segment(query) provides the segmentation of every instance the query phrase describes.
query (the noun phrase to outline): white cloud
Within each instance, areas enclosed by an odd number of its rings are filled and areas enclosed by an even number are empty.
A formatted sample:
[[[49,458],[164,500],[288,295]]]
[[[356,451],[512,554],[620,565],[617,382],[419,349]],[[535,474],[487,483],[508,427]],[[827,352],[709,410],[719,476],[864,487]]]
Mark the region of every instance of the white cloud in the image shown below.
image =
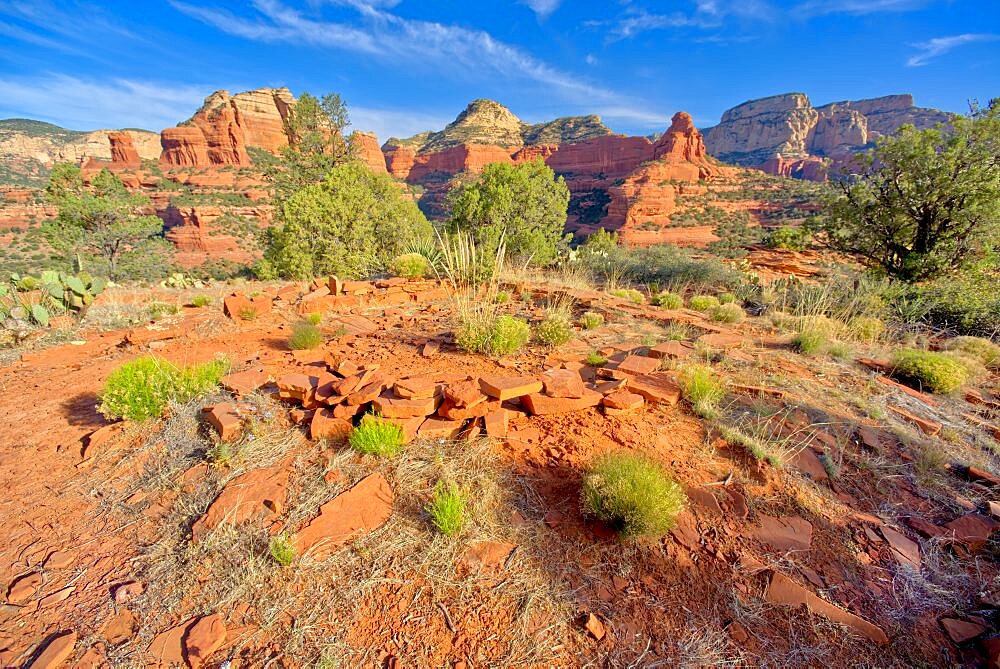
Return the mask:
[[[798,18],[807,18],[835,14],[863,15],[890,12],[902,12],[915,10],[927,5],[928,0],[808,0],[792,8],[792,14]]]
[[[429,130],[439,130],[449,123],[452,119],[432,114],[417,113],[407,110],[390,109],[359,106],[349,106],[348,110],[351,122],[349,130],[357,130],[375,133],[381,143],[391,137],[404,138]]]
[[[60,74],[44,74],[35,77],[17,78],[0,78],[0,117],[26,117],[46,120],[71,129],[88,130],[108,128],[138,127],[156,131],[174,125],[191,115],[213,89],[207,86],[178,85],[124,79],[93,81]]]
[[[587,54],[584,59],[585,63],[592,66],[598,64],[598,58],[593,54]]]
[[[1000,35],[990,34],[977,34],[968,33],[958,35],[938,37],[912,45],[920,51],[908,59],[906,63],[908,67],[917,67],[925,65],[934,59],[945,54],[958,47],[970,43],[994,41],[1000,39]]]
[[[561,0],[518,0],[519,3],[526,5],[531,8],[533,12],[537,15],[539,19],[545,19],[559,7]]]
[[[772,21],[777,15],[769,0],[696,0],[695,12],[652,13],[627,1],[624,13],[611,23],[610,41],[626,39],[647,31],[675,28],[690,28],[704,30],[709,30],[722,27],[729,18],[756,21]]]

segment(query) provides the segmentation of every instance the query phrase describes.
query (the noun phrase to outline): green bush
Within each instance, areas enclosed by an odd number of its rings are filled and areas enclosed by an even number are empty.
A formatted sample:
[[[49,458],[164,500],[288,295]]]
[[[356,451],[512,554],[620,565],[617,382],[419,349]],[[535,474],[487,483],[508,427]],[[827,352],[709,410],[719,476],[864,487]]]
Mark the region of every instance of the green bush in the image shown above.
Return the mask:
[[[691,297],[688,304],[691,309],[702,312],[706,312],[720,304],[718,299],[714,296],[702,295],[696,295]]]
[[[684,507],[686,499],[682,489],[657,463],[642,455],[629,453],[611,453],[600,457],[591,464],[583,478],[582,494],[585,513],[598,519],[625,537],[642,535],[661,536],[674,527],[677,516]]]
[[[650,301],[655,305],[667,309],[679,309],[683,307],[683,298],[679,294],[667,291],[663,291],[655,295]]]
[[[389,271],[394,275],[411,279],[423,278],[430,272],[431,268],[429,261],[422,255],[418,253],[406,253],[398,256],[389,263]]]
[[[573,337],[573,330],[569,320],[563,313],[550,313],[535,327],[535,336],[537,340],[549,346],[559,346],[568,342]]]
[[[397,424],[384,419],[376,414],[370,413],[364,416],[359,423],[351,432],[348,439],[350,446],[360,453],[388,457],[393,457],[401,451],[404,444],[404,435],[402,427]]]
[[[881,337],[885,330],[885,324],[881,319],[874,317],[864,316],[860,316],[851,320],[849,324],[849,330],[858,340],[869,343],[875,342]]]
[[[821,353],[826,347],[829,341],[829,335],[822,328],[805,328],[797,332],[792,341],[793,348],[798,352],[805,355],[815,355]]]
[[[464,322],[456,334],[456,338],[459,345],[464,351],[488,355],[506,355],[514,352],[530,340],[531,330],[526,321],[507,315],[501,315],[489,322]]]
[[[310,350],[319,347],[324,341],[324,336],[317,326],[309,322],[302,322],[295,325],[288,342],[289,348],[293,350]]]
[[[708,418],[714,416],[717,412],[718,402],[725,396],[725,387],[722,381],[710,366],[698,364],[694,364],[684,367],[681,371],[679,377],[684,398],[692,405],[693,410],[697,415]]]
[[[604,317],[599,313],[591,311],[584,312],[580,319],[579,323],[582,328],[586,330],[591,330],[602,326],[605,322]]]
[[[505,304],[509,302],[511,298],[510,292],[503,291],[497,291],[495,298],[495,302],[498,304]]]
[[[467,511],[468,505],[466,499],[456,484],[450,482],[447,486],[443,481],[438,481],[431,501],[425,508],[435,527],[438,531],[447,536],[453,536],[459,533],[467,523]]]
[[[269,551],[272,558],[278,564],[283,567],[291,565],[295,557],[295,550],[294,546],[287,535],[281,534],[271,538],[269,544]]]
[[[628,289],[621,288],[617,289],[612,289],[609,293],[613,296],[622,299],[626,299],[635,304],[642,304],[645,298],[641,292],[635,289]]]
[[[948,354],[914,349],[904,349],[894,353],[892,360],[893,374],[928,391],[936,393],[949,393],[958,389],[969,380],[970,372],[968,368],[963,362]]]
[[[847,360],[853,355],[853,349],[849,344],[844,342],[832,342],[826,346],[826,353],[833,358],[840,360]]]
[[[586,364],[593,367],[600,367],[605,365],[609,362],[607,358],[596,351],[591,351],[585,359]]]
[[[765,245],[771,248],[798,251],[806,250],[811,242],[811,235],[808,230],[802,227],[798,227],[783,226],[769,232],[763,240]]]
[[[707,313],[710,319],[715,322],[728,323],[737,323],[742,321],[745,316],[743,309],[738,305],[734,303],[726,303],[709,308]]]
[[[108,418],[138,421],[159,417],[170,402],[187,402],[214,389],[230,366],[226,360],[219,359],[199,365],[181,368],[165,360],[152,356],[146,356],[124,364],[110,374],[102,391],[99,411]]]
[[[963,353],[979,360],[985,367],[995,370],[1000,369],[1000,346],[987,339],[973,336],[958,336],[945,342],[943,348],[949,351],[955,351]]]
[[[308,323],[314,326],[318,326],[322,322],[323,318],[322,314],[318,312],[313,312],[306,314],[304,320]]]
[[[192,306],[198,308],[202,308],[211,304],[212,302],[212,297],[205,295],[198,295],[193,297],[191,302]]]
[[[722,305],[734,303],[737,301],[737,297],[734,293],[728,292],[723,292],[725,293],[721,293],[716,297]]]

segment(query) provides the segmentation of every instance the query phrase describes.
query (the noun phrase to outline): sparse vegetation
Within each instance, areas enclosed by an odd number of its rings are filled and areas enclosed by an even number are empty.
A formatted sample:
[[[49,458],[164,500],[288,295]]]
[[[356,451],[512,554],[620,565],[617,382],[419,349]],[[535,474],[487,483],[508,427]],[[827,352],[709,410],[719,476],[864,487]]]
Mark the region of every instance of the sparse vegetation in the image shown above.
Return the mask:
[[[880,318],[869,316],[858,316],[850,321],[849,328],[854,337],[863,342],[872,343],[878,340],[883,334],[885,330],[885,324]]]
[[[314,349],[323,344],[324,340],[323,334],[317,326],[307,321],[298,323],[293,327],[293,331],[288,341],[289,348],[293,350],[309,350]]]
[[[946,394],[958,389],[968,381],[970,375],[969,368],[962,362],[949,354],[911,349],[903,349],[894,353],[892,360],[893,374],[930,392]]]
[[[361,453],[383,457],[394,457],[401,451],[404,445],[404,436],[402,427],[375,414],[369,413],[364,416],[348,437],[348,443],[353,449]]]
[[[199,308],[203,308],[211,304],[212,304],[212,297],[205,295],[197,295],[192,298],[191,303],[193,307]]]
[[[579,321],[581,327],[586,330],[592,330],[601,327],[605,322],[604,317],[599,313],[591,311],[587,311],[582,314]]]
[[[676,517],[685,506],[686,498],[680,485],[671,478],[658,463],[643,455],[630,453],[612,453],[600,457],[589,466],[583,478],[583,501],[585,513],[598,519],[624,537],[647,535],[652,536],[661,536],[674,527]]]
[[[295,558],[295,548],[287,534],[281,534],[271,538],[268,546],[270,555],[275,562],[282,567],[287,567],[291,565]]]
[[[629,288],[618,288],[608,291],[612,296],[628,300],[635,304],[642,304],[645,299],[641,291]]]
[[[607,358],[596,351],[592,351],[587,356],[585,360],[586,364],[593,367],[600,367],[605,365],[609,362]]]
[[[691,309],[702,312],[707,312],[714,307],[719,306],[719,301],[716,297],[707,295],[695,295],[690,298],[688,304]]]
[[[665,309],[679,309],[683,307],[683,298],[679,294],[667,291],[663,291],[657,294],[650,300],[654,305],[659,306]]]
[[[469,352],[493,356],[507,355],[516,351],[530,339],[531,331],[526,321],[503,313],[490,322],[485,323],[469,322],[464,322],[456,334],[457,342],[462,349]]]
[[[434,526],[438,531],[446,536],[454,536],[461,532],[467,522],[468,505],[465,496],[455,483],[451,482],[447,484],[443,481],[438,481],[431,501],[425,508]]]
[[[184,403],[211,391],[228,369],[228,362],[221,358],[204,364],[186,367],[179,367],[165,360],[152,356],[146,356],[124,364],[109,375],[101,395],[100,412],[109,418],[141,421],[160,416],[170,402]]]
[[[811,234],[805,227],[801,226],[792,227],[790,226],[781,226],[768,233],[764,238],[764,244],[771,248],[796,251],[802,251],[806,249],[811,242]]]
[[[305,322],[314,326],[317,326],[321,324],[323,319],[323,315],[318,312],[313,312],[306,314],[304,318]]]
[[[958,336],[945,342],[943,348],[948,351],[954,351],[963,353],[977,359],[986,367],[993,370],[1000,370],[1000,346],[987,339],[973,336]]]
[[[719,401],[725,396],[725,387],[722,381],[712,368],[708,365],[694,364],[682,368],[679,376],[684,397],[691,405],[696,415],[706,418],[712,418],[717,414]]]
[[[728,323],[737,323],[742,321],[745,316],[743,309],[738,305],[734,303],[725,303],[709,308],[707,312],[710,319],[715,322]]]
[[[792,347],[798,352],[804,355],[817,355],[823,352],[827,346],[830,339],[828,333],[819,327],[808,327],[797,332],[792,341]]]
[[[239,316],[241,320],[246,321],[251,321],[256,320],[257,316],[257,312],[256,308],[252,307],[245,307],[240,309]]]
[[[571,321],[571,303],[566,301],[558,300],[547,306],[544,319],[535,327],[535,336],[537,340],[549,346],[560,346],[568,342],[574,336]]]

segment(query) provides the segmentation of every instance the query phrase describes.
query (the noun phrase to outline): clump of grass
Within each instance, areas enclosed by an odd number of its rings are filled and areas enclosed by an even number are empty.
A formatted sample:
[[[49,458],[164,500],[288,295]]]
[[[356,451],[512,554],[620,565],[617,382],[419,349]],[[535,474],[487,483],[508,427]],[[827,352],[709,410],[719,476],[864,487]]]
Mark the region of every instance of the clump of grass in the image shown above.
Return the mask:
[[[678,323],[673,323],[664,328],[664,335],[668,341],[685,341],[689,339],[691,335],[691,331],[686,325]]]
[[[393,457],[401,451],[404,444],[404,434],[401,426],[387,420],[376,414],[370,413],[364,416],[357,426],[351,432],[348,439],[349,445],[360,453],[385,457]]]
[[[146,309],[150,319],[153,320],[157,320],[165,316],[178,313],[178,308],[175,304],[171,304],[163,302],[152,302],[147,305]]]
[[[725,323],[737,323],[742,321],[745,316],[743,309],[738,305],[734,303],[724,303],[710,308],[707,312],[711,321]]]
[[[540,323],[535,327],[535,336],[537,340],[549,346],[559,346],[565,344],[572,338],[573,334],[571,323],[567,316],[561,313],[550,311]]]
[[[192,298],[191,302],[192,306],[198,308],[202,308],[211,304],[213,300],[210,296],[204,295],[197,295]]]
[[[816,328],[806,328],[798,332],[792,340],[792,346],[798,352],[805,355],[816,355],[822,352],[827,346],[829,339],[827,333],[820,329]]]
[[[524,320],[508,315],[500,315],[485,322],[479,322],[471,319],[463,322],[456,334],[457,343],[464,351],[488,355],[506,355],[514,352],[526,343],[530,337],[530,328]]]
[[[875,317],[865,316],[858,316],[851,320],[849,324],[849,330],[854,337],[863,342],[870,343],[877,341],[883,334],[885,330],[885,323],[880,319]]]
[[[179,367],[165,360],[152,356],[146,356],[124,364],[109,375],[101,395],[100,412],[108,418],[138,421],[159,417],[170,402],[187,402],[210,391],[217,386],[221,377],[228,371],[229,365],[227,360],[220,358],[200,365]]]
[[[509,302],[511,298],[510,293],[505,291],[500,291],[496,293],[494,300],[497,304],[505,304]]]
[[[683,298],[679,294],[667,291],[662,291],[654,296],[651,300],[654,305],[667,309],[679,309],[683,307]]]
[[[894,374],[931,392],[946,394],[957,390],[969,380],[970,372],[968,368],[963,362],[948,354],[912,349],[903,349],[894,353],[892,360]]]
[[[718,404],[725,394],[725,387],[722,381],[712,368],[707,365],[694,364],[684,367],[680,372],[679,377],[684,398],[690,403],[695,414],[704,418],[711,418],[718,414]]]
[[[970,336],[958,336],[945,342],[943,348],[948,351],[960,352],[977,359],[989,369],[1000,370],[1000,346],[985,338]]]
[[[295,557],[295,550],[294,546],[289,538],[285,533],[271,538],[269,544],[269,551],[272,558],[279,566],[286,567],[291,565]]]
[[[242,321],[254,321],[257,317],[257,312],[256,308],[252,307],[245,307],[240,310],[239,315]]]
[[[609,291],[612,296],[628,300],[633,303],[638,304],[643,304],[645,300],[644,295],[639,290],[633,289],[617,288]]]
[[[608,361],[608,359],[597,351],[591,351],[585,359],[586,364],[593,367],[600,367],[606,365]]]
[[[773,449],[769,444],[759,437],[747,434],[738,429],[720,424],[719,429],[724,441],[741,446],[747,450],[756,460],[768,462],[772,467],[781,468],[784,464],[783,454]]]
[[[219,441],[211,446],[206,453],[207,457],[211,464],[217,467],[230,467],[237,455],[231,444]]]
[[[720,293],[717,297],[719,303],[723,305],[736,303],[737,299],[736,295],[730,292]]]
[[[605,322],[604,317],[599,313],[591,311],[587,311],[582,314],[579,321],[581,327],[586,330],[592,330],[602,326]]]
[[[631,453],[610,453],[596,459],[588,468],[583,478],[582,495],[585,513],[600,520],[624,537],[645,535],[661,536],[674,527],[677,516],[684,507],[686,498],[681,487],[659,464],[645,456]]]
[[[435,488],[434,494],[430,502],[425,508],[433,524],[438,531],[447,536],[453,536],[459,533],[467,523],[468,504],[463,494],[456,484],[452,482],[446,485],[443,481],[438,481]]]
[[[317,348],[323,343],[324,339],[323,335],[317,326],[309,322],[305,321],[295,325],[292,333],[288,341],[289,348],[293,350],[309,350]]]
[[[852,357],[853,349],[848,343],[836,341],[830,343],[826,348],[826,353],[833,358],[839,360],[846,360]]]
[[[308,323],[314,326],[318,326],[322,322],[323,318],[322,314],[318,312],[313,312],[306,314],[304,320]]]
[[[405,253],[394,258],[389,264],[388,270],[394,275],[410,279],[422,278],[428,274],[431,268],[430,263],[426,257],[419,253]]]
[[[720,305],[719,301],[716,297],[707,295],[696,295],[691,297],[688,304],[691,309],[702,312],[706,312],[712,308]]]

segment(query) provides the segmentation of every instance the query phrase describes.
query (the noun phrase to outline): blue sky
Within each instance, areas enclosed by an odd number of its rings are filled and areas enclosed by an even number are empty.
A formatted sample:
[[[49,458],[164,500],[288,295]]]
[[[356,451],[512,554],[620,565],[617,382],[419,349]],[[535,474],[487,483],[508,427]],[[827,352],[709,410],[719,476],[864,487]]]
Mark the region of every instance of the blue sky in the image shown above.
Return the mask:
[[[664,128],[675,111],[688,110],[701,128],[715,124],[724,110],[746,100],[791,91],[805,92],[815,104],[905,92],[913,93],[918,105],[963,112],[968,98],[1000,97],[1000,0],[619,0],[263,0],[136,0],[117,2],[0,0],[0,117],[32,117],[76,129],[130,126],[158,130],[188,118],[211,91],[288,85],[295,94],[340,92],[348,103],[354,126],[387,137],[443,127],[474,97],[496,98],[529,123],[566,115],[597,113],[616,131],[644,135]]]

